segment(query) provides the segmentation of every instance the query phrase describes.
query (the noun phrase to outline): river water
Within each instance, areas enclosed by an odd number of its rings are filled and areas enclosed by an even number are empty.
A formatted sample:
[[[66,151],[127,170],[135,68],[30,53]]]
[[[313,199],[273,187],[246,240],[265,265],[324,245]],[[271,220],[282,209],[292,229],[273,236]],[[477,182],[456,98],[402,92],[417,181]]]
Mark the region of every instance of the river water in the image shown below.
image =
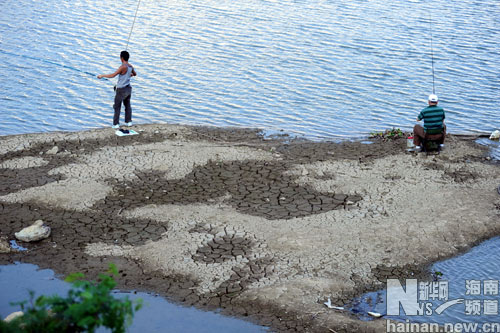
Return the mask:
[[[195,332],[199,333],[220,332],[234,332],[249,333],[266,332],[267,328],[259,326],[234,318],[223,316],[217,313],[201,311],[194,308],[183,307],[171,303],[161,297],[141,292],[122,292],[116,291],[113,296],[117,298],[127,297],[132,300],[142,299],[143,307],[135,313],[133,322],[127,332],[146,332],[151,333],[156,332],[160,333],[167,332]],[[0,265],[0,321],[12,312],[20,310],[20,306],[9,303],[29,300],[29,291],[35,291],[35,299],[43,294],[48,296],[56,294],[62,297],[66,297],[71,284],[58,279],[52,270],[47,269],[39,270],[37,266],[30,264],[18,264],[12,265]],[[98,333],[109,332],[109,330],[99,329]]]
[[[226,0],[174,1],[142,0],[129,44],[131,61],[139,74],[133,81],[134,122],[138,123],[157,122],[227,126],[259,127],[272,133],[280,130],[314,139],[364,136],[372,131],[395,127],[410,129],[419,110],[425,106],[427,96],[432,90],[430,32],[432,26],[436,92],[446,110],[449,131],[455,133],[486,133],[500,127],[497,113],[500,109],[500,2],[496,0],[400,0],[388,2],[384,0],[328,1],[257,0],[239,1]],[[113,72],[119,65],[119,52],[125,48],[138,0],[107,1],[89,0],[60,1],[2,0],[0,16],[0,108],[2,115],[0,134],[86,129],[111,125],[114,80],[96,80],[95,74]]]
[[[466,323],[477,324],[477,327],[471,326],[469,332],[488,332],[482,329],[483,325],[495,323],[496,327],[483,327],[497,333],[500,328],[500,293],[499,289],[500,273],[500,237],[495,237],[481,243],[462,255],[433,264],[430,268],[430,272],[440,272],[439,281],[446,283],[447,298],[431,297],[432,292],[426,293],[424,288],[418,287],[418,300],[421,304],[431,303],[432,312],[416,315],[407,315],[401,305],[400,316],[383,316],[388,319],[396,320],[403,323],[407,320],[419,323],[436,323],[443,326],[448,324],[461,325]],[[373,292],[369,292],[354,300],[349,309],[365,321],[374,319],[368,315],[368,311],[379,313],[383,315],[387,314],[388,293],[386,289]],[[439,313],[435,310],[448,301],[458,301]]]

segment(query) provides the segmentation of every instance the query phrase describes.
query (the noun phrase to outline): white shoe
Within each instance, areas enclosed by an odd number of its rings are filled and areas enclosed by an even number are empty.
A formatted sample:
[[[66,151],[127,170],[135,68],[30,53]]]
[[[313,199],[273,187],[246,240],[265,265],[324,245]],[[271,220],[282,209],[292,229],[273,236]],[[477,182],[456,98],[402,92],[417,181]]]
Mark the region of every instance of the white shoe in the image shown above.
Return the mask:
[[[418,152],[422,151],[422,150],[421,146],[415,146],[414,149],[414,151]]]
[[[115,129],[119,129],[120,128],[120,124],[115,124],[117,125],[113,125],[112,128]]]
[[[133,125],[132,121],[124,123],[127,125],[125,126],[131,127]]]
[[[445,146],[444,144],[440,144],[439,146],[442,150]]]

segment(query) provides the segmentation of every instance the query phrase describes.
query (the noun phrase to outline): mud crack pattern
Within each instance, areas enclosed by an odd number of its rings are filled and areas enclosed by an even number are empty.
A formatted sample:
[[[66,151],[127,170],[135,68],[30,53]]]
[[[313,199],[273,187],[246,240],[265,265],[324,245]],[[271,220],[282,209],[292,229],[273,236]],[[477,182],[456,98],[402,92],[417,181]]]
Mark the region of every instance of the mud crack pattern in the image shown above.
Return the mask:
[[[112,201],[119,201],[125,209],[140,207],[149,204],[186,204],[211,202],[214,198],[223,197],[229,194],[230,198],[224,201],[240,212],[245,214],[259,216],[272,220],[279,219],[288,219],[322,213],[336,209],[344,209],[346,205],[355,203],[362,199],[360,196],[340,193],[321,193],[308,186],[297,185],[295,177],[285,174],[288,169],[286,163],[248,160],[250,161],[218,162],[212,161],[202,166],[197,167],[183,179],[173,180],[166,179],[163,173],[154,172],[148,173],[136,173],[138,180],[126,184],[114,183],[115,193],[106,198],[106,203]],[[130,196],[132,191],[134,200],[128,200],[119,198]],[[105,207],[97,205],[95,209],[102,209]]]

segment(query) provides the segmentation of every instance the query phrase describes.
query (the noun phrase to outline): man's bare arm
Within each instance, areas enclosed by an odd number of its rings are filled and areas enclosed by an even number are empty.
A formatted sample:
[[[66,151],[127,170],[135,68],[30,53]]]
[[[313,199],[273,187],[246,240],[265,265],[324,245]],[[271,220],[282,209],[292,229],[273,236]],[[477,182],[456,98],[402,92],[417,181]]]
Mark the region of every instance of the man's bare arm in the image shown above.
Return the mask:
[[[97,76],[98,79],[105,78],[113,78],[117,76],[119,74],[124,74],[123,70],[125,69],[126,71],[126,67],[123,65],[119,67],[114,73],[110,74],[102,74]]]

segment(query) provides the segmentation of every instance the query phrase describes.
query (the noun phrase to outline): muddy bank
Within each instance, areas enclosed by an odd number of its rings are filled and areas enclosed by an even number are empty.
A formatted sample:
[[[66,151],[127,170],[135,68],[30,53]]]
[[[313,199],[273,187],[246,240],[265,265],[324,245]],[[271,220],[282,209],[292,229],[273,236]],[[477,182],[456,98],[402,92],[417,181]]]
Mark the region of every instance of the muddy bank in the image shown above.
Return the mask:
[[[500,173],[497,164],[486,159],[487,151],[470,138],[448,137],[446,149],[438,156],[408,154],[405,150],[406,140],[378,141],[368,145],[357,142],[335,143],[263,138],[257,131],[164,125],[146,125],[135,128],[142,134],[131,137],[116,137],[111,129],[71,133],[48,133],[0,137],[0,235],[12,239],[15,232],[40,218],[52,227],[50,239],[33,244],[19,243],[30,251],[0,255],[0,264],[17,261],[33,263],[61,274],[80,271],[93,278],[113,261],[120,267],[120,287],[156,292],[182,303],[210,309],[221,307],[224,312],[248,318],[279,331],[382,331],[385,321],[361,322],[349,315],[328,310],[321,303],[329,297],[338,306],[365,291],[381,287],[386,278],[424,275],[428,263],[457,254],[483,239],[499,234],[498,211],[500,204],[496,188],[500,181]]]

